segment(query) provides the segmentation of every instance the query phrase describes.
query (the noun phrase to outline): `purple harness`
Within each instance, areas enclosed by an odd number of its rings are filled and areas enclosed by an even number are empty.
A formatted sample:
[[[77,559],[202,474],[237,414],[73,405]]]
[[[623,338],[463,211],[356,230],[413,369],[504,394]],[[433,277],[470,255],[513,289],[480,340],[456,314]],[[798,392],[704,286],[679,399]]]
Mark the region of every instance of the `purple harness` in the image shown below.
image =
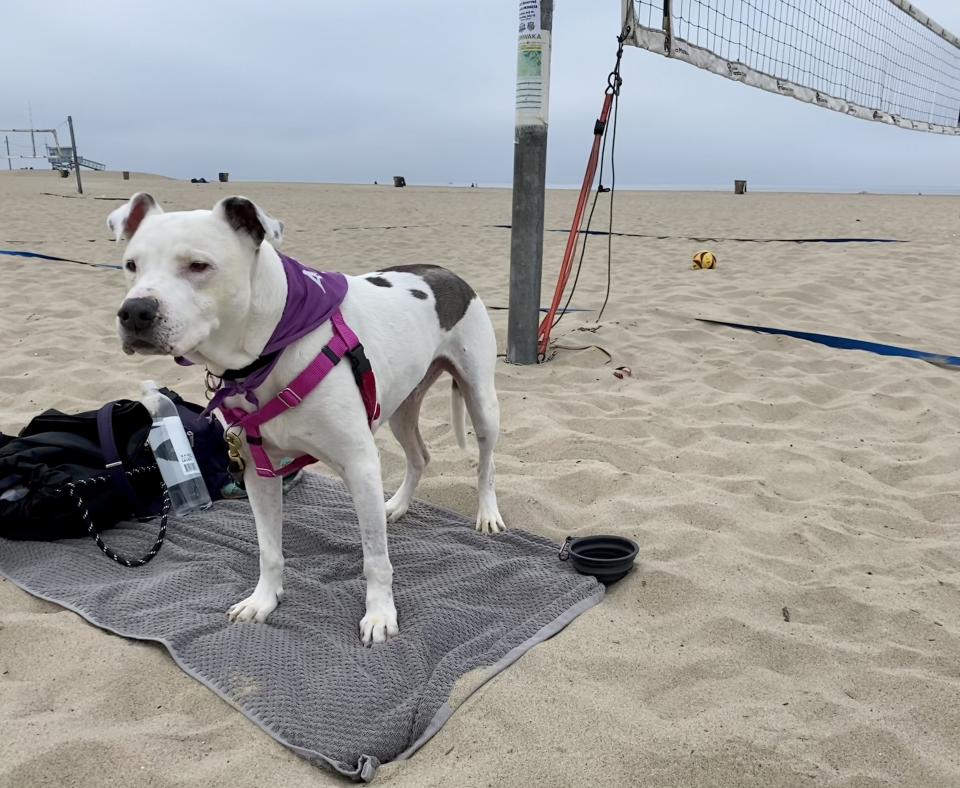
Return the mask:
[[[320,383],[344,356],[348,357],[371,427],[380,415],[374,374],[359,339],[344,321],[339,308],[347,292],[347,278],[341,273],[315,271],[280,253],[287,281],[287,298],[281,318],[258,359],[242,369],[225,371],[221,377],[221,383],[207,407],[207,412],[219,409],[230,427],[244,430],[258,475],[265,477],[285,476],[317,460],[306,454],[280,469],[274,468],[263,448],[260,428],[263,423],[300,404]],[[332,323],[334,336],[311,363],[284,389],[274,398],[261,406],[254,392],[271,373],[284,349],[328,321]],[[241,395],[259,409],[251,413],[222,405],[226,398]]]

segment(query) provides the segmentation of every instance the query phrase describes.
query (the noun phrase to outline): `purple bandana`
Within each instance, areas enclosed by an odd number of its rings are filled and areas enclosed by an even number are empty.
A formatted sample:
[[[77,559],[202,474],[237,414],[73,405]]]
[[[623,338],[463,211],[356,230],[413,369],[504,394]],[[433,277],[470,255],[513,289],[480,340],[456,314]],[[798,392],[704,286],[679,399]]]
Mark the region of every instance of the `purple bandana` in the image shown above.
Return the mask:
[[[221,384],[208,405],[206,411],[211,411],[220,405],[225,398],[243,394],[252,405],[260,406],[254,392],[272,372],[283,349],[308,334],[327,321],[343,301],[347,291],[347,281],[343,274],[335,272],[321,272],[308,268],[292,258],[279,254],[287,278],[287,298],[281,317],[259,358],[242,370],[227,370],[223,375]]]

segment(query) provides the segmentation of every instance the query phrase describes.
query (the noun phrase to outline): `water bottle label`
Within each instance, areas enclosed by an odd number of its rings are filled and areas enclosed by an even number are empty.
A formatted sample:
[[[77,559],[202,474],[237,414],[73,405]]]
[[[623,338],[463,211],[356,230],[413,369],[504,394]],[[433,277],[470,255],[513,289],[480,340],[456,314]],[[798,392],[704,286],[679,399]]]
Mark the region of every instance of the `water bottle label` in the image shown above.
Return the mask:
[[[150,437],[150,442],[162,475],[168,487],[176,485],[201,475],[193,453],[179,417],[174,416],[163,418],[154,423]]]

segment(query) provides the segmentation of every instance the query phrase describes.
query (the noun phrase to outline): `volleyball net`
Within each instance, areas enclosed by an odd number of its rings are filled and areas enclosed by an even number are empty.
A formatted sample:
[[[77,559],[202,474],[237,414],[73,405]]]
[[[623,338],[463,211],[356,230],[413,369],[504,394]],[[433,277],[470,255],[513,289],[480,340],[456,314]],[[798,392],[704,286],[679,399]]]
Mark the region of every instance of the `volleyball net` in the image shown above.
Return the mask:
[[[906,0],[623,0],[625,42],[755,87],[857,117],[914,130],[960,136],[960,40]]]

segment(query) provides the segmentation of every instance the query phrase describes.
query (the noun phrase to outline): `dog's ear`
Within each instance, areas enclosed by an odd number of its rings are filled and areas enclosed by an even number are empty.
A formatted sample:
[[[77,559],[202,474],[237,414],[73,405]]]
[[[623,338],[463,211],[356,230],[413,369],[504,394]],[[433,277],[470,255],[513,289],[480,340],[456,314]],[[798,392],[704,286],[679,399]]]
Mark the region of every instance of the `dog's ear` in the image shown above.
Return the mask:
[[[149,194],[141,192],[133,195],[128,202],[111,212],[107,219],[107,226],[114,235],[116,241],[131,239],[142,222],[148,216],[155,213],[163,213],[163,210],[153,197]]]
[[[213,212],[219,215],[238,233],[247,235],[252,241],[256,250],[260,245],[266,237],[267,230],[261,217],[263,214],[253,202],[243,196],[233,196],[222,200],[214,206]]]
[[[255,206],[262,226],[264,228],[266,240],[277,249],[281,248],[283,240],[284,223],[270,216],[258,206]]]

